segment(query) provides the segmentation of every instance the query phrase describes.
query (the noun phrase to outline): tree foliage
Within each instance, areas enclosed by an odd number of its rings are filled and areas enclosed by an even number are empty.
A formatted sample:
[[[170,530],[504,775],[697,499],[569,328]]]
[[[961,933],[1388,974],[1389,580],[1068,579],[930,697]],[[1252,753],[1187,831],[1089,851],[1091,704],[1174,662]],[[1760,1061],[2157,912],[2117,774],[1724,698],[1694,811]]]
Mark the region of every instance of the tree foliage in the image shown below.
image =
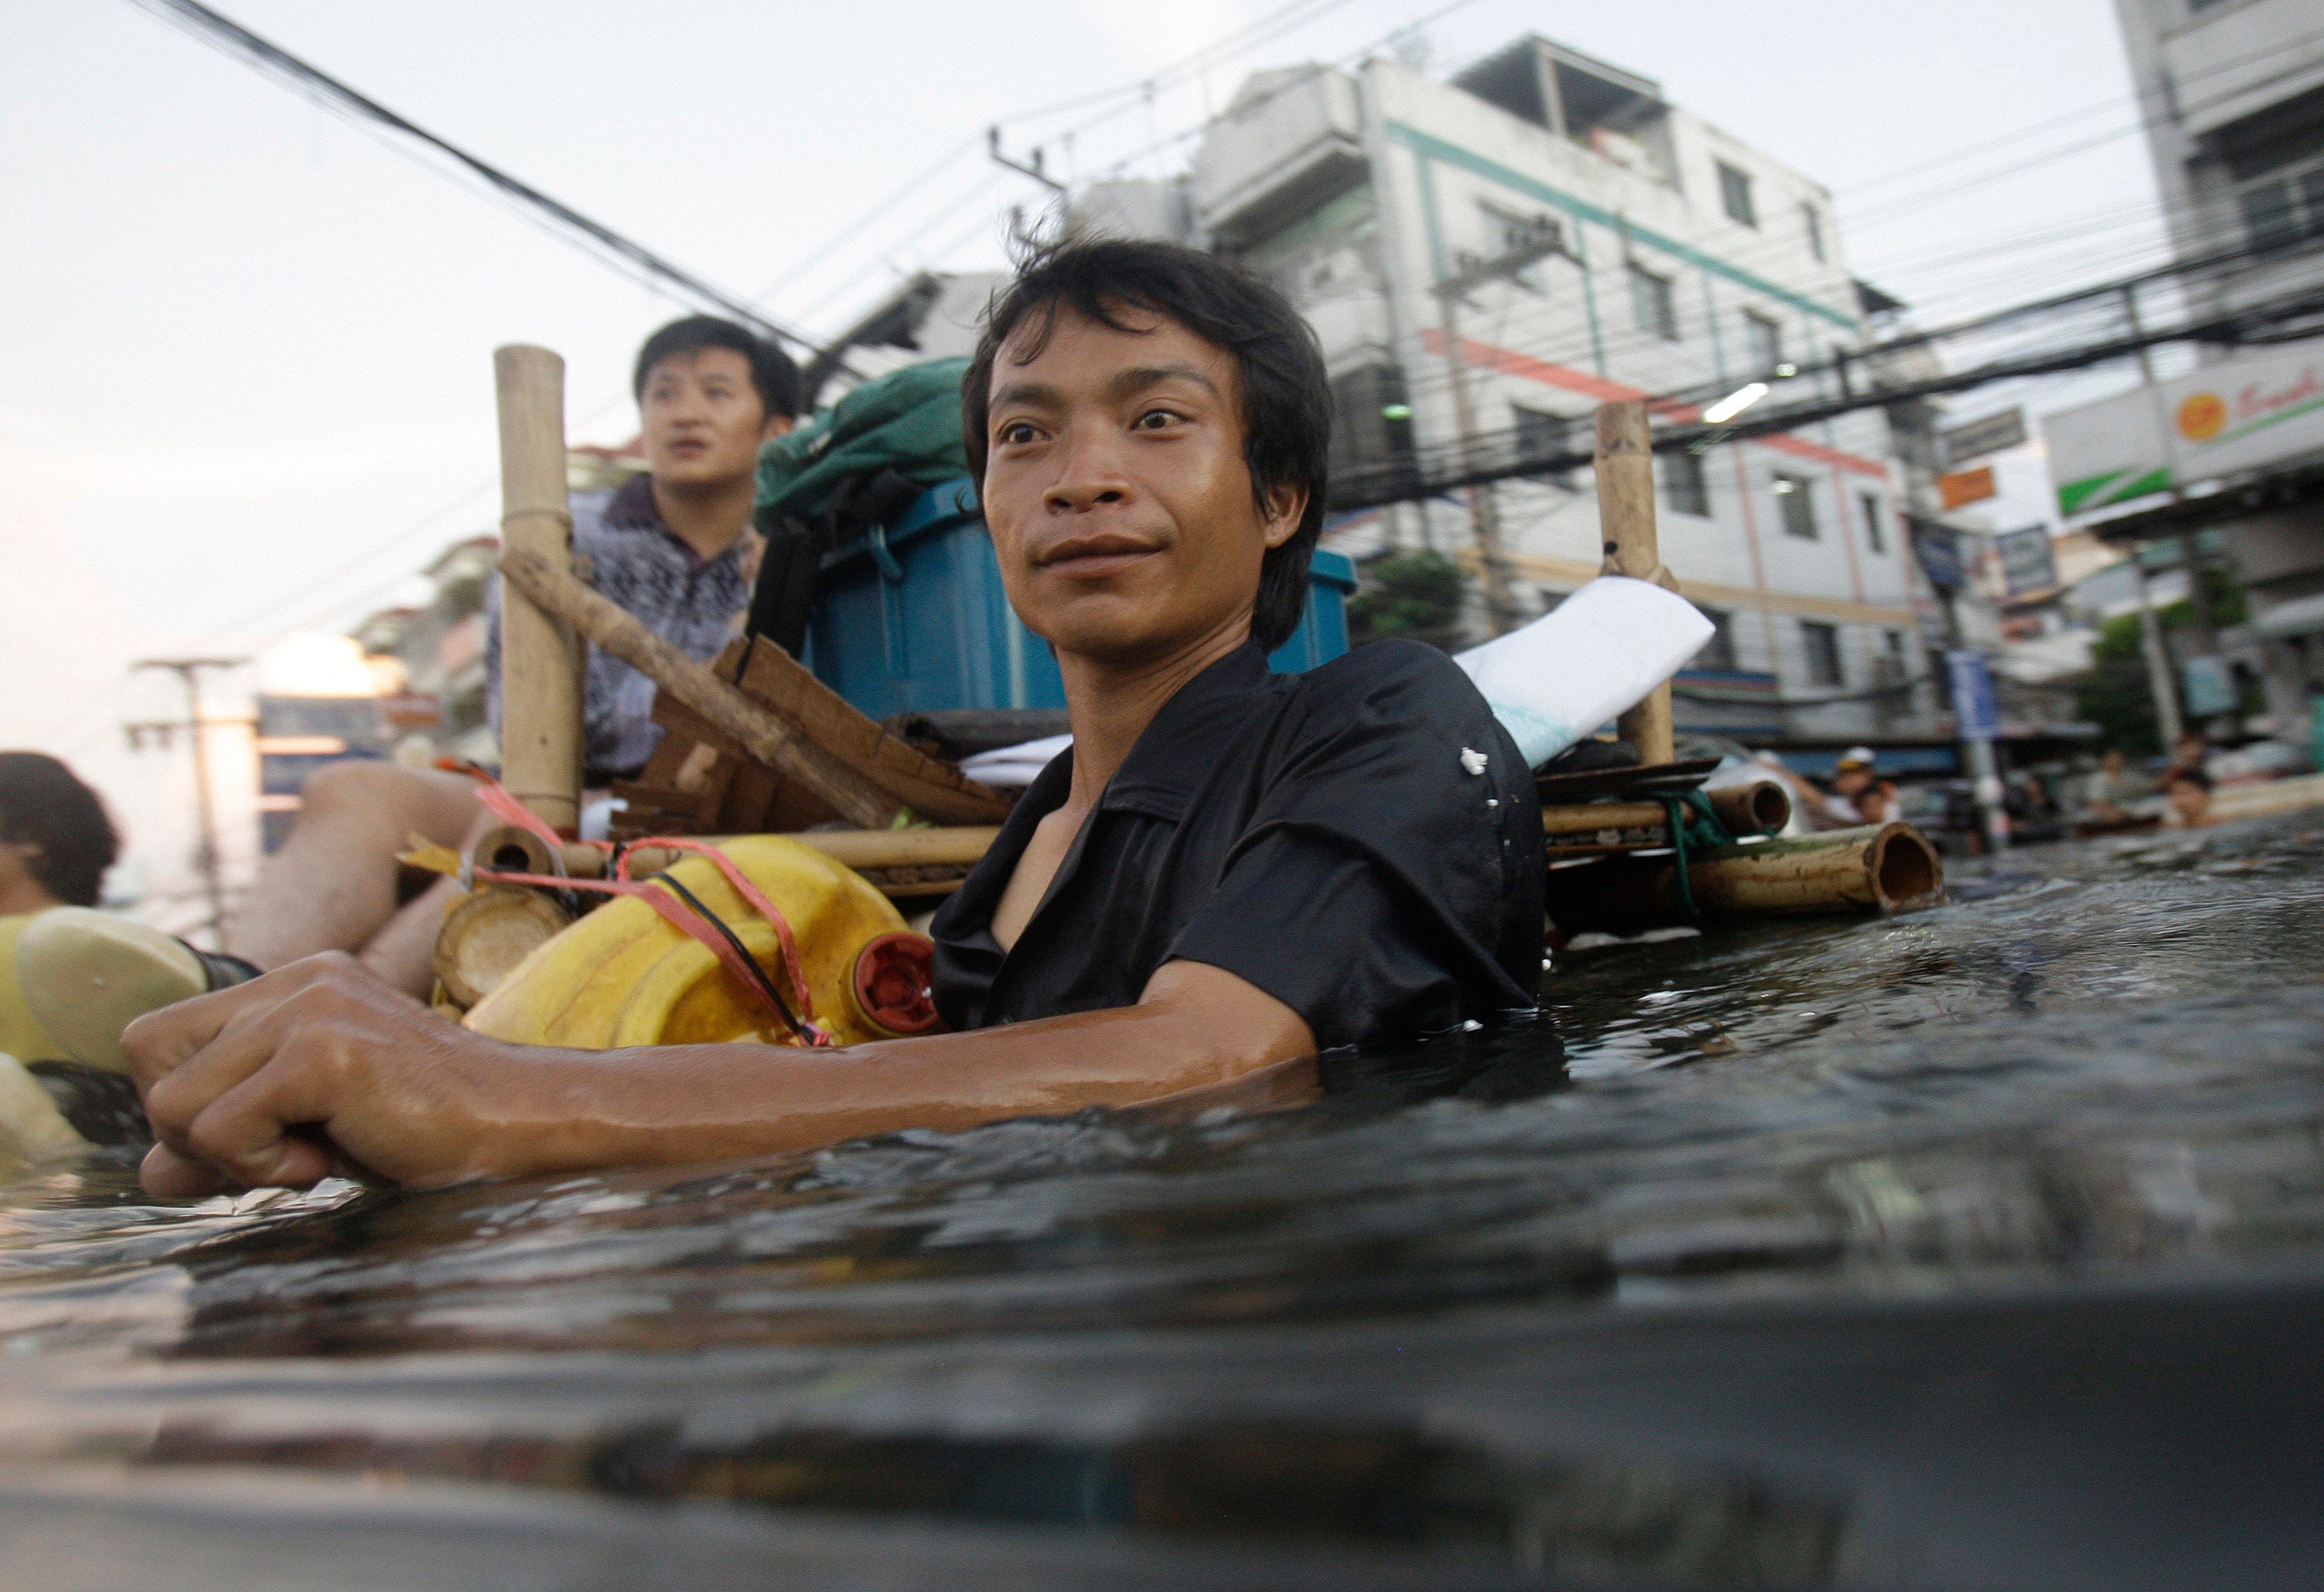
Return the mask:
[[[2077,716],[2101,726],[2105,744],[2135,756],[2162,752],[2161,730],[2143,657],[2139,616],[2135,613],[2105,621],[2093,653],[2093,666],[2077,691]],[[2245,622],[2248,613],[2243,595],[2229,576],[2217,568],[2205,567],[2202,585],[2215,628],[2223,628]],[[2193,617],[2191,601],[2184,597],[2156,609],[2167,640],[2173,632],[2188,632]],[[2184,656],[2184,647],[2171,648],[2175,656]]]
[[[1360,567],[1361,584],[1347,606],[1351,639],[1359,643],[1394,637],[1406,637],[1446,646],[1457,631],[1468,578],[1459,565],[1438,552],[1425,551],[1381,557]]]

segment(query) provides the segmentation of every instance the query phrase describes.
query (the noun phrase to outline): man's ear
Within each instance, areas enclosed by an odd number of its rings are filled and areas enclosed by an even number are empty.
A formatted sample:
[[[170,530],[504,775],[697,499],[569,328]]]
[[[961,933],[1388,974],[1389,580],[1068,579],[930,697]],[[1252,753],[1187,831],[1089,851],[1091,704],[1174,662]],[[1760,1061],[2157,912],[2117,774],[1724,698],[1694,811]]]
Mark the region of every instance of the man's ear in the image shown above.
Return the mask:
[[[796,429],[797,421],[794,417],[778,414],[768,417],[761,430],[761,442],[770,441],[788,434]]]
[[[1271,549],[1282,546],[1298,529],[1309,501],[1309,489],[1304,485],[1277,484],[1268,495],[1262,504],[1262,534],[1267,546]]]

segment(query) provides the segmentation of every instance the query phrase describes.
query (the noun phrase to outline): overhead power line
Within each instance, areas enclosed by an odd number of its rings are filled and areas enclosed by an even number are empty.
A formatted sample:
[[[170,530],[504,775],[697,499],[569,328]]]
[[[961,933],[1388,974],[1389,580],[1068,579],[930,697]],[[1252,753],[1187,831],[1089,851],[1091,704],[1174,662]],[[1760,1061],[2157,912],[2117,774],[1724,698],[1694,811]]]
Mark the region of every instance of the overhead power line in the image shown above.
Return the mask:
[[[2324,292],[2310,288],[2257,304],[2149,330],[2102,337],[1997,358],[1965,370],[1901,382],[1873,381],[1855,391],[1752,411],[1748,420],[1720,424],[1680,423],[1656,432],[1651,444],[1656,452],[1692,450],[1797,429],[1815,421],[2015,379],[2080,369],[2133,356],[2146,347],[2185,341],[2233,346],[2264,344],[2295,335],[2313,336],[2324,310]],[[1367,460],[1332,482],[1329,507],[1335,513],[1430,498],[1503,480],[1554,477],[1592,466],[1592,453],[1575,449],[1544,450],[1512,430],[1468,439],[1461,447],[1437,443],[1399,457]],[[1875,373],[1890,347],[1879,346],[1849,356],[1850,363]],[[1682,400],[1667,397],[1648,401],[1660,412],[1692,411]],[[1914,339],[1898,339],[1898,348],[1919,343]]]
[[[510,173],[426,129],[196,0],[129,0],[139,8],[184,28],[201,40],[270,74],[284,79],[336,109],[387,128],[445,155],[569,236],[643,276],[669,285],[689,299],[816,355],[823,351],[812,339],[634,240],[576,210]]]

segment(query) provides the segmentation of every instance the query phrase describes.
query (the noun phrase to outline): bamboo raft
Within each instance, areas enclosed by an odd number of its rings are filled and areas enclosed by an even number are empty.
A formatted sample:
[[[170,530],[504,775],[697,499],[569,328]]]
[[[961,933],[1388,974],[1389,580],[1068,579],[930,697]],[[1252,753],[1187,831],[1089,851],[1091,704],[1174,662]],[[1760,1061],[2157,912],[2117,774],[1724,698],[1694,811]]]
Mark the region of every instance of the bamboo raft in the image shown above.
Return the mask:
[[[562,360],[549,350],[511,346],[495,352],[503,470],[503,784],[545,826],[572,836],[580,805],[582,643],[601,647],[654,680],[663,740],[636,781],[614,788],[625,802],[614,839],[778,833],[825,852],[911,912],[949,894],[991,843],[1015,796],[983,786],[867,718],[763,637],[739,641],[708,665],[682,653],[574,575],[566,486]],[[1677,764],[1667,683],[1620,717],[1617,732],[1638,754],[1638,766],[1582,779],[1542,780],[1550,934],[1637,931],[1771,916],[1897,913],[1942,899],[1941,861],[1927,840],[1904,823],[1774,840],[1791,817],[1788,792],[1774,781],[1699,792],[1711,764]],[[1646,406],[1626,401],[1598,409],[1596,466],[1606,572],[1677,588],[1659,557]],[[447,1003],[463,1008],[569,918],[540,890],[491,884],[455,904],[439,936],[436,966]],[[479,869],[586,878],[603,870],[605,852],[574,841],[551,849],[530,830],[509,825],[479,839],[467,860]],[[648,844],[629,851],[630,875],[646,878],[683,854]]]

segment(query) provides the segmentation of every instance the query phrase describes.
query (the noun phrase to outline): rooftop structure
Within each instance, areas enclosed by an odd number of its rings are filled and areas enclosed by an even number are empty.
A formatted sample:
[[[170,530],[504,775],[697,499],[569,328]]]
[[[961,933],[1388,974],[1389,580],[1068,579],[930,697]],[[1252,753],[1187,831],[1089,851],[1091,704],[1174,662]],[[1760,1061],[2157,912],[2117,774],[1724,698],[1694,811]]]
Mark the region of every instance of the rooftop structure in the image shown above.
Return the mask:
[[[1193,159],[1184,232],[1261,270],[1303,308],[1324,348],[1340,411],[1334,471],[1483,440],[1533,458],[1587,450],[1595,404],[1651,394],[1725,393],[1763,380],[1780,396],[1805,395],[1814,379],[1794,370],[1869,339],[1827,191],[1813,180],[1667,101],[1655,80],[1530,35],[1443,81],[1384,60],[1351,72],[1309,65],[1261,73],[1245,82]],[[1936,732],[1917,600],[1927,606],[1900,514],[1905,481],[1884,417],[1870,412],[1700,454],[1658,455],[1664,560],[1721,629],[1681,689],[1681,726],[1801,738]],[[1484,540],[1502,548],[1513,622],[1544,610],[1600,569],[1595,500],[1584,469],[1487,488],[1476,502],[1403,504],[1338,518],[1326,542],[1361,560],[1430,548],[1480,568]],[[1113,215],[1171,214],[1112,196]],[[1692,403],[1668,403],[1665,419],[1694,419]]]

